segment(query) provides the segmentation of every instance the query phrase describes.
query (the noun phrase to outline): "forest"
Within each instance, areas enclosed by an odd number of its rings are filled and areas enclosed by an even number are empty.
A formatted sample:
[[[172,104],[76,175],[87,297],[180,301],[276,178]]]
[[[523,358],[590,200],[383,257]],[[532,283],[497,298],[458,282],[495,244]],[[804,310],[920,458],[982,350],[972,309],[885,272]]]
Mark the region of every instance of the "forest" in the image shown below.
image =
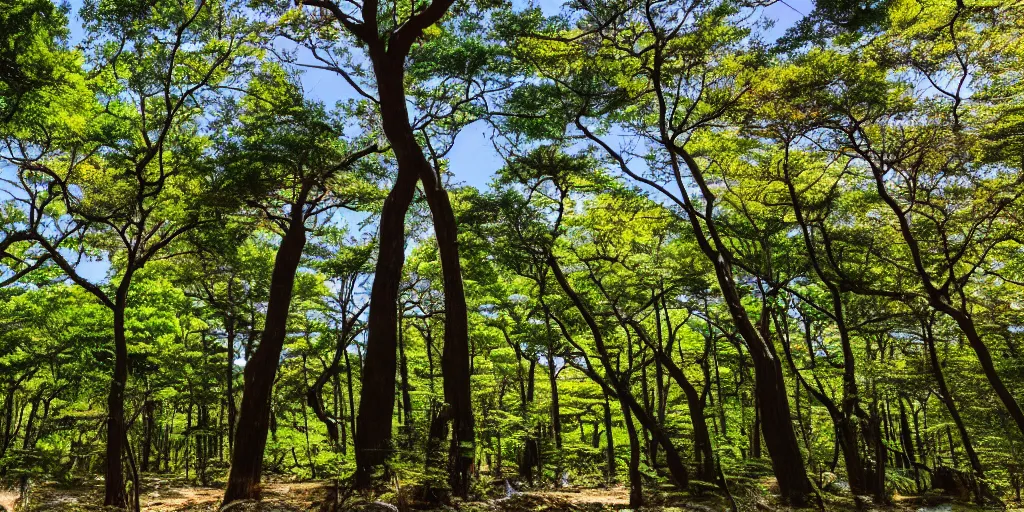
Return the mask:
[[[560,511],[1005,510],[1020,507],[1024,477],[1024,97],[1024,1],[1015,0],[381,0],[0,0],[0,511]]]

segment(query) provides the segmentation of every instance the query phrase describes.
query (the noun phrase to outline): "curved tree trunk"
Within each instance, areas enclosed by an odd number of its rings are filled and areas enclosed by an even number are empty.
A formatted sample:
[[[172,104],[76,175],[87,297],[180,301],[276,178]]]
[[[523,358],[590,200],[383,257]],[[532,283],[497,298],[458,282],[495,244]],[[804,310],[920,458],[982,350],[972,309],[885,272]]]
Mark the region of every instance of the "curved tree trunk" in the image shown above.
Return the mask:
[[[450,459],[453,465],[450,469],[450,482],[454,493],[463,498],[467,497],[469,486],[469,476],[475,452],[475,438],[471,396],[470,371],[470,356],[468,336],[468,310],[465,295],[458,248],[457,223],[450,200],[435,172],[423,155],[422,150],[417,144],[416,151],[419,174],[432,215],[441,261],[444,287],[445,321],[444,335],[445,343],[442,355],[442,369],[445,401],[449,404],[453,425],[450,453]]]
[[[277,252],[271,279],[265,326],[258,346],[247,363],[244,372],[244,385],[238,421],[240,426],[235,433],[235,449],[231,457],[231,463],[224,503],[247,499],[259,499],[263,457],[270,425],[270,399],[286,334],[287,322],[296,274],[306,241],[306,231],[303,221],[304,205],[300,203],[292,206],[292,217]]]
[[[404,86],[404,56],[392,56],[381,45],[371,46],[371,56],[377,81],[383,129],[398,162],[398,178],[385,203],[381,218],[379,255],[371,296],[366,363],[357,437],[357,486],[368,486],[372,468],[383,463],[391,448],[391,421],[395,384],[398,287],[404,262],[404,217],[411,203],[417,179],[423,180],[424,194],[431,210],[442,266],[445,302],[445,344],[442,355],[442,371],[444,378],[444,393],[454,424],[451,448],[452,463],[451,482],[456,494],[464,497],[468,491],[468,478],[475,450],[470,385],[467,309],[458,250],[457,223],[449,198],[434,170],[426,159],[409,122]]]
[[[394,185],[384,202],[380,220],[378,257],[371,292],[367,327],[368,331],[355,439],[357,487],[364,488],[371,484],[374,469],[384,464],[392,449],[392,419],[394,411],[397,361],[397,303],[405,256],[405,217],[413,199],[417,180],[416,161],[425,159],[415,139],[408,118],[404,88],[404,59],[389,58],[381,48],[371,49],[374,71],[377,81],[383,130],[398,161],[398,174]]]
[[[307,391],[305,399],[315,415],[325,426],[329,440],[334,447],[340,449],[340,439],[339,420],[329,414],[324,405],[321,395],[323,388],[331,379],[340,374],[342,369],[340,363],[342,352],[347,349],[347,345],[340,341],[330,364],[317,378]]]
[[[671,378],[680,386],[683,391],[690,409],[691,424],[693,428],[695,453],[700,455],[698,479],[708,482],[713,482],[716,477],[711,439],[705,416],[705,403],[696,388],[689,380],[685,373],[661,347],[656,346],[642,326],[637,320],[628,322],[641,339],[653,352]]]
[[[630,443],[629,480],[630,487],[629,500],[629,507],[635,509],[643,506],[643,488],[642,475],[639,468],[641,447],[637,430],[635,427],[629,407],[624,403],[620,402]]]
[[[611,391],[625,405],[630,409],[641,425],[651,433],[656,442],[660,443],[666,452],[666,463],[672,478],[679,487],[685,489],[689,483],[688,472],[667,432],[649,415],[645,409],[633,396],[627,383],[618,376],[611,364],[611,360],[600,329],[585,303],[571,286],[554,256],[549,255],[545,264],[550,268],[561,288],[569,298],[588,326],[594,339],[606,376],[604,380],[593,374],[592,379],[605,386],[609,386]]]
[[[804,468],[803,459],[793,427],[785,382],[780,361],[769,339],[757,332],[743,306],[730,269],[721,257],[711,258],[715,265],[717,279],[730,312],[741,338],[745,341],[754,364],[756,405],[762,431],[776,477],[783,497],[794,504],[806,504],[813,490]]]
[[[937,353],[934,337],[931,326],[928,321],[923,321],[924,336],[929,354],[929,359],[939,390],[939,397],[948,411],[956,426],[973,471],[975,472],[976,497],[979,502],[983,500],[982,492],[980,486],[984,478],[984,472],[979,458],[975,450],[962,418],[949,390]]]
[[[856,495],[872,493],[877,497],[885,493],[878,493],[867,477],[867,470],[859,452],[855,416],[861,412],[860,395],[856,379],[856,363],[848,328],[846,324],[845,312],[840,288],[825,271],[817,255],[811,232],[811,228],[805,217],[798,192],[792,178],[789,165],[789,148],[787,144],[785,159],[782,166],[788,192],[809,258],[812,268],[828,289],[830,294],[833,320],[839,333],[843,356],[843,396],[840,408],[832,401],[820,393],[816,396],[828,409],[835,425],[837,440],[842,451],[851,490]],[[831,252],[831,246],[827,243],[828,261],[836,261]],[[812,350],[809,337],[810,326],[808,323],[808,350]],[[865,430],[871,426],[865,420],[864,424]],[[815,396],[815,391],[808,388],[811,394]],[[865,438],[878,437],[869,434]]]

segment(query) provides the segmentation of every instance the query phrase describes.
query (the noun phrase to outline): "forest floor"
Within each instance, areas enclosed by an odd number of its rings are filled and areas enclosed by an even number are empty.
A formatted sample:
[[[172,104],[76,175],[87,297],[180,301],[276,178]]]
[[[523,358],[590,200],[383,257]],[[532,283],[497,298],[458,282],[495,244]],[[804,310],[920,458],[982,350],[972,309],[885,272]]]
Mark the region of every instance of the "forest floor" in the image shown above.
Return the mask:
[[[517,493],[511,496],[483,501],[462,502],[436,510],[474,512],[608,512],[628,509],[628,487],[580,488],[541,490]],[[102,502],[102,481],[98,479],[71,486],[43,483],[35,486],[29,495],[28,506],[15,508],[17,493],[0,490],[0,510],[23,512],[91,512],[104,510],[94,504]],[[147,477],[143,482],[143,491],[140,497],[142,511],[151,512],[216,512],[223,494],[222,488],[197,486],[181,480]],[[264,484],[264,499],[260,505],[247,504],[229,507],[229,512],[317,512],[329,491],[330,485],[323,482],[276,482]],[[729,510],[727,502],[718,497],[696,497],[659,493],[648,498],[652,506],[640,510],[671,512],[716,512]],[[867,511],[904,512],[962,512],[983,510],[969,505],[929,500],[914,496],[895,496],[892,506],[862,509]],[[761,497],[737,496],[740,511],[781,512],[789,510]],[[398,506],[357,499],[338,510],[372,510],[376,512],[399,512]],[[856,509],[841,500],[827,500],[825,511],[851,511]],[[1024,512],[1024,508],[1010,507],[1006,509],[989,509]],[[403,509],[416,510],[415,503]]]

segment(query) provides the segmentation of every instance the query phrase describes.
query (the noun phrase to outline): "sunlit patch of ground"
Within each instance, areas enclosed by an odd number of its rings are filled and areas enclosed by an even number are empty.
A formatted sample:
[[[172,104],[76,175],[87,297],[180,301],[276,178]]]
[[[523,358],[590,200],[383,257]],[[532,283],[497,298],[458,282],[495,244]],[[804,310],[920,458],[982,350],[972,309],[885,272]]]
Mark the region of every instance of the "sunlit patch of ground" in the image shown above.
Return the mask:
[[[575,488],[526,491],[495,499],[456,504],[456,509],[468,512],[607,512],[627,509],[629,504],[629,488],[622,485],[608,488]],[[222,488],[196,486],[183,480],[146,476],[140,498],[142,510],[149,512],[215,512],[219,510],[223,492]],[[97,512],[105,510],[97,504],[102,503],[102,481],[97,479],[82,482],[70,487],[49,483],[36,484],[30,494],[28,512]],[[243,504],[230,508],[231,512],[296,512],[317,511],[327,492],[328,483],[322,482],[273,482],[264,485],[263,503],[258,506]],[[700,497],[676,492],[667,487],[660,490],[652,488],[646,497],[648,506],[640,510],[671,512],[693,512],[728,511],[728,506],[722,497],[707,495]],[[895,496],[892,505],[881,507],[867,506],[865,510],[884,512],[963,512],[984,510],[968,505],[938,503],[918,497]],[[749,496],[738,495],[741,511],[782,512],[792,510],[771,501],[766,494],[753,499]],[[374,506],[373,500],[382,498],[364,497],[345,510],[398,510],[393,506]],[[851,503],[826,499],[825,511],[851,511],[856,509]],[[0,505],[11,512],[18,497],[16,493],[0,491]],[[1023,510],[1009,503],[1007,510]],[[447,506],[446,511],[453,512],[453,508]]]
[[[18,498],[18,494],[13,492],[7,491],[0,491],[0,510],[13,511],[16,502]]]
[[[223,496],[223,488],[196,486],[177,480],[148,477],[143,482],[140,504],[143,511],[150,512],[205,512],[218,510]],[[60,512],[97,511],[103,509],[97,505],[102,502],[102,482],[89,482],[70,487],[47,483],[35,486],[29,497],[29,511],[34,512]],[[263,493],[265,502],[277,504],[279,510],[305,510],[323,494],[324,484],[319,482],[299,483],[285,482],[265,483]],[[12,494],[12,504],[18,496]]]
[[[579,489],[544,491],[531,493],[544,497],[564,500],[577,505],[590,505],[594,504],[609,507],[628,507],[629,503],[629,489],[621,486],[617,486],[604,489]]]

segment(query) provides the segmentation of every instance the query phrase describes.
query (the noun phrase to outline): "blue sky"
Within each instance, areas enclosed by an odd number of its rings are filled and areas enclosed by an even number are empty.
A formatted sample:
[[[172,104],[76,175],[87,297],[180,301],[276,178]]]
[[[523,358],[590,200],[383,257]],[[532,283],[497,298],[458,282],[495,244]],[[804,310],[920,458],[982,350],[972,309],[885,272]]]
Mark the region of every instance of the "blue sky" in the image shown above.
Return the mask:
[[[491,131],[484,122],[477,122],[467,127],[458,135],[449,156],[452,183],[469,185],[484,189],[502,164],[491,143]],[[813,0],[788,0],[784,2],[778,1],[766,7],[758,8],[755,18],[774,20],[774,26],[763,34],[765,39],[775,39],[813,8]],[[329,71],[306,70],[303,77],[303,84],[307,94],[329,105],[346,98],[351,97],[352,91],[341,79]],[[557,14],[562,3],[555,0],[542,0],[537,3],[547,15]],[[517,0],[513,4],[527,6],[527,2]]]
[[[448,180],[454,184],[485,188],[502,164],[492,145],[490,128],[483,122],[477,122],[467,127],[459,134],[449,155],[451,175]],[[762,34],[765,39],[775,39],[813,8],[812,0],[784,0],[758,9],[754,17],[763,20],[774,20],[774,26]],[[305,70],[301,79],[307,94],[330,106],[341,100],[352,97],[353,91],[341,78],[331,72],[318,70]],[[105,278],[109,265],[106,261],[81,262],[79,269],[83,276],[97,282]],[[72,12],[70,23],[72,44],[83,38],[82,22],[77,13],[82,4],[82,0],[70,0]],[[559,12],[561,2],[554,0],[542,0],[537,3],[547,15]],[[516,6],[527,6],[527,2],[515,0]],[[359,220],[345,215],[350,222]]]
[[[482,122],[477,122],[464,129],[458,136],[450,155],[451,182],[458,184],[465,184],[477,187],[486,187],[494,174],[502,165],[492,146],[490,129]],[[766,7],[758,8],[755,18],[774,20],[774,26],[763,35],[767,39],[775,39],[813,8],[813,0],[779,0]],[[306,70],[303,74],[303,84],[307,94],[329,105],[352,96],[352,90],[336,75],[328,71]],[[72,41],[82,38],[81,20],[76,16],[83,0],[71,0],[72,15]],[[555,14],[560,10],[561,2],[554,0],[542,0],[536,3],[547,14]],[[527,2],[515,0],[517,6],[527,6]]]

